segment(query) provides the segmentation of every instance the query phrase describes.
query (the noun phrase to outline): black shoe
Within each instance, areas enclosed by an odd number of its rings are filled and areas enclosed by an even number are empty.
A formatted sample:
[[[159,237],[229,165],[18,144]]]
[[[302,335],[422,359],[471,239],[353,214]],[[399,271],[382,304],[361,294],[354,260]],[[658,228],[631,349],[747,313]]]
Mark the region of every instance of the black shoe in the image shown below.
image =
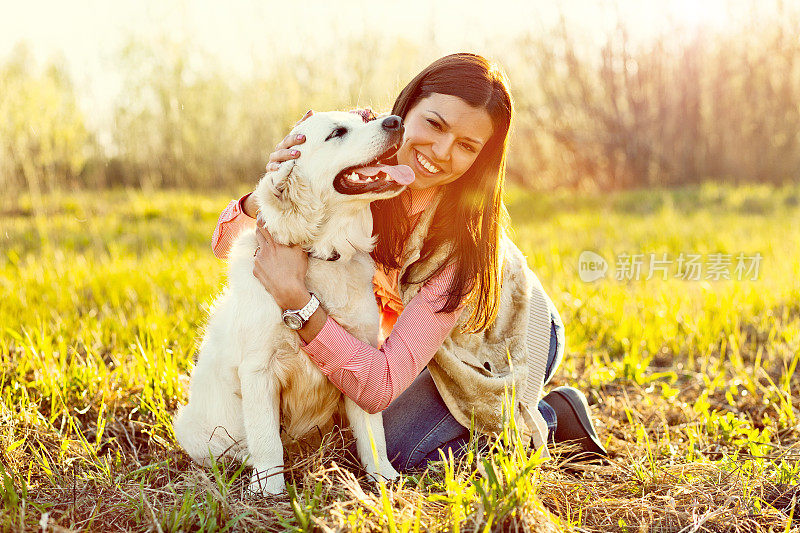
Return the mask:
[[[554,436],[555,443],[566,443],[578,448],[561,456],[577,462],[588,461],[597,461],[608,456],[607,451],[601,443],[591,421],[590,410],[586,399],[583,393],[572,387],[562,386],[554,389],[543,398],[554,410],[557,416],[557,426]]]

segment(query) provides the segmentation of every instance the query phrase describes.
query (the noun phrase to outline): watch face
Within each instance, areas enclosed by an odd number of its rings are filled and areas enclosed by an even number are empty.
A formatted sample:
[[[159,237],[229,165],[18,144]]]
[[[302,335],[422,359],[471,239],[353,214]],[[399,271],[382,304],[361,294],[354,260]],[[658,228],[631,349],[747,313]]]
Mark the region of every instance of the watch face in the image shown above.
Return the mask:
[[[298,316],[294,314],[286,314],[283,318],[284,322],[290,329],[297,330],[301,329],[303,325],[302,319]]]

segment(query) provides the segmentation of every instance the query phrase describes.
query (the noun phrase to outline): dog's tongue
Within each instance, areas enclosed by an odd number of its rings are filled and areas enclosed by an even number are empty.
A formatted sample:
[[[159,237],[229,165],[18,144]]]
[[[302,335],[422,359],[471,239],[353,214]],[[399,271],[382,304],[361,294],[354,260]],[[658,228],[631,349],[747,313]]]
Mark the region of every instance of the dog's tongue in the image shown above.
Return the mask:
[[[377,164],[379,165],[361,167],[355,170],[358,174],[367,177],[374,176],[383,171],[392,180],[402,185],[408,185],[414,181],[415,175],[412,169],[406,165],[391,165]]]

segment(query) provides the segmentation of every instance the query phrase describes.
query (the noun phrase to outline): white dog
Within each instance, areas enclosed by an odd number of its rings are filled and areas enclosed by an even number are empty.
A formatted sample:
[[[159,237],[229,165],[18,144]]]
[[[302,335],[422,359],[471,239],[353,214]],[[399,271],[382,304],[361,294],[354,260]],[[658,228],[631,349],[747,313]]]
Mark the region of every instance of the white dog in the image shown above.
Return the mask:
[[[254,466],[250,490],[274,494],[284,491],[281,425],[291,437],[299,437],[330,420],[342,395],[300,349],[298,334],[282,322],[282,311],[254,276],[255,231],[246,231],[234,242],[229,259],[229,284],[213,306],[191,379],[189,404],[179,410],[173,426],[180,444],[198,464],[208,465],[210,457],[228,455]],[[357,113],[329,112],[313,114],[297,125],[291,133],[307,136],[300,157],[263,176],[254,193],[263,221],[277,243],[301,245],[310,253],[307,286],[318,298],[327,312],[354,336],[375,346],[378,339],[379,317],[371,283],[375,266],[369,254],[374,245],[370,201],[398,195],[415,177],[407,165],[388,166],[379,162],[395,152],[404,132],[399,117],[393,116],[365,123]],[[388,461],[381,413],[369,415],[351,400],[344,398],[345,410],[356,439],[359,456],[369,474],[393,480],[398,474]],[[377,465],[372,452],[369,428],[377,450]]]

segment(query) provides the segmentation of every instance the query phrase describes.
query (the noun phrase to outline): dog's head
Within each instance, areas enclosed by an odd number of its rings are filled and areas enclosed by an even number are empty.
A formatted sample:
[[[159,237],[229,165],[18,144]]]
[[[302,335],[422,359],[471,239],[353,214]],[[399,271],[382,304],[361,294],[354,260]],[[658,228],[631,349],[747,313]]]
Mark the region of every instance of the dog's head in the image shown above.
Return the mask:
[[[403,128],[401,119],[393,115],[366,122],[360,114],[348,112],[324,112],[310,114],[293,128],[291,135],[303,134],[307,140],[297,148],[302,152],[298,159],[284,162],[278,171],[265,174],[264,183],[279,202],[293,202],[306,200],[338,203],[354,201],[368,203],[375,200],[397,196],[414,178],[413,171],[408,166],[387,164],[387,160],[393,156],[402,140]],[[314,199],[306,198],[309,192]]]
[[[272,212],[270,218],[291,216],[307,218],[303,221],[310,229],[321,224],[333,214],[343,210],[351,211],[367,206],[371,201],[397,196],[415,177],[409,166],[388,164],[387,160],[393,156],[402,140],[403,128],[401,119],[395,115],[367,121],[358,113],[345,112],[310,113],[292,129],[291,135],[303,134],[307,140],[297,147],[301,153],[300,158],[282,163],[278,170],[265,174],[255,191],[256,199],[266,220],[268,211]]]

